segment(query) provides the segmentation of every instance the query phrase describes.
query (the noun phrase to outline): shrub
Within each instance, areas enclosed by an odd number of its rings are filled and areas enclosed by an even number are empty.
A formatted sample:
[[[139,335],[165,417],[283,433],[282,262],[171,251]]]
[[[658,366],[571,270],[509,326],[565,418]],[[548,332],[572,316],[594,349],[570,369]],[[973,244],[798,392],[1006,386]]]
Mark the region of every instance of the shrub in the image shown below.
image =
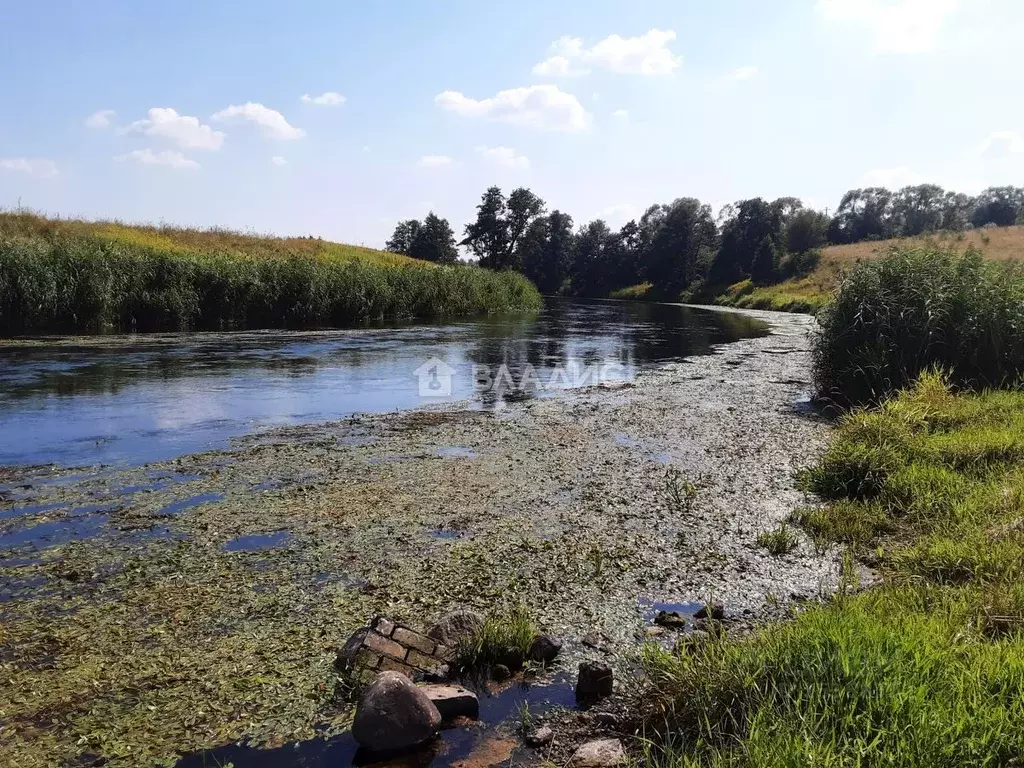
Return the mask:
[[[819,315],[820,330],[814,345],[814,373],[818,397],[841,406],[876,403],[893,391],[908,386],[923,371],[937,366],[947,371],[955,386],[979,389],[1014,385],[1024,371],[1024,273],[1019,266],[985,261],[978,251],[969,250],[962,255],[930,248],[896,251],[879,260],[859,262],[840,284],[835,297]]]

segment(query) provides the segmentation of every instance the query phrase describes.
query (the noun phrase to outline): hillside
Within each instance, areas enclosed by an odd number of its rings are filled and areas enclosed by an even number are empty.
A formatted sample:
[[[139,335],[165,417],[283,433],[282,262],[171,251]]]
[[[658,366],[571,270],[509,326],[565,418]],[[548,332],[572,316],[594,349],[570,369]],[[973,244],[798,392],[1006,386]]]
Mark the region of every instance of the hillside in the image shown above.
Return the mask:
[[[260,236],[219,229],[205,230],[46,218],[35,213],[0,213],[0,334],[126,330],[138,331],[288,327],[332,327],[390,318],[428,318],[536,309],[542,301],[534,286],[520,274],[494,272],[467,265],[443,266],[388,252],[313,239]]]
[[[731,286],[726,293],[716,298],[716,303],[741,307],[790,311],[813,311],[823,304],[836,286],[843,272],[860,260],[878,258],[897,248],[933,247],[961,252],[970,247],[980,249],[987,258],[1002,261],[1024,261],[1024,225],[974,230],[960,233],[942,232],[920,237],[864,242],[823,248],[820,264],[807,276],[784,281],[775,285],[756,287],[748,281]]]

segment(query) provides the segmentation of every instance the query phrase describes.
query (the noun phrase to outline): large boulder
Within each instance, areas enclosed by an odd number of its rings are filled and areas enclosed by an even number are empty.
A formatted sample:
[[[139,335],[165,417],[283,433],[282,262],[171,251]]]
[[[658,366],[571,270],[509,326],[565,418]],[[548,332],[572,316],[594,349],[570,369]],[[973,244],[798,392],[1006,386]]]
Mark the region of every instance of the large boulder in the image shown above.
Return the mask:
[[[478,613],[463,609],[448,613],[427,631],[427,636],[451,649],[457,649],[474,640],[484,626],[484,618]]]
[[[593,702],[610,696],[613,691],[613,670],[609,665],[601,662],[588,661],[580,664],[577,684],[575,694],[578,701],[585,702]]]
[[[413,748],[434,738],[442,722],[441,714],[425,692],[416,686],[404,675],[397,672],[381,672],[364,689],[357,707],[352,727],[352,734],[357,743],[370,752],[376,753],[399,752]]]
[[[443,720],[448,721],[458,717],[478,718],[479,712],[479,702],[476,694],[460,685],[451,684],[420,685],[420,689],[424,692],[439,711]]]
[[[588,742],[577,749],[568,763],[569,768],[615,768],[626,763],[626,756],[621,742],[617,739],[606,739]]]

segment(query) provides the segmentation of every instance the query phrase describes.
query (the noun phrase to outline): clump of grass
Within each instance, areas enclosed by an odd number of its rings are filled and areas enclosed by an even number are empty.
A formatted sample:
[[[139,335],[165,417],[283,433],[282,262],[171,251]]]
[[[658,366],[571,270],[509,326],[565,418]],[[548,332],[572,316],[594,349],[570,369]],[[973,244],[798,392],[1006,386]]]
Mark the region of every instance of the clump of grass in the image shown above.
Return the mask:
[[[524,605],[517,605],[506,612],[487,615],[479,633],[456,650],[456,666],[466,670],[483,668],[501,663],[511,669],[518,669],[526,661],[531,645],[538,635],[538,631],[530,613]]]
[[[260,238],[229,233],[198,233],[187,230],[135,229],[118,225],[53,221],[25,214],[0,214],[0,333],[15,334],[60,331],[228,329],[238,327],[332,327],[388,318],[456,316],[539,308],[542,299],[527,278],[512,272],[494,272],[466,265],[436,266],[403,257],[307,239]]]
[[[673,511],[688,514],[692,512],[700,490],[699,485],[688,478],[678,468],[670,467],[666,470],[663,490],[669,506]]]
[[[1024,374],[1024,272],[1019,265],[986,261],[979,251],[969,249],[962,254],[930,247],[893,251],[887,257],[857,263],[839,284],[835,297],[819,315],[820,331],[814,347],[814,371],[818,396],[842,406],[877,403],[889,394],[912,384],[921,372],[937,367],[945,369],[956,386],[976,389],[1011,386]]]
[[[771,554],[775,556],[779,556],[787,554],[796,549],[798,545],[798,540],[796,535],[784,522],[775,529],[761,533],[757,538],[757,542],[759,546],[765,549]]]

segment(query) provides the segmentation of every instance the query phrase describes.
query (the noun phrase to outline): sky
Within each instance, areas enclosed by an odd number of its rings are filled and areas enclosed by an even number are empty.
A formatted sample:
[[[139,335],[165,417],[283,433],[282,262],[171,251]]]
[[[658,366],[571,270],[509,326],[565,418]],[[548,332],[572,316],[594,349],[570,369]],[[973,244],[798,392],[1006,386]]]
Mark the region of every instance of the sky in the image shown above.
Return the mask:
[[[1022,95],[1024,4],[1017,0],[675,0],[574,0],[485,3],[474,0],[279,1],[146,3],[135,0],[0,1],[0,208],[23,206],[51,214],[304,235],[381,247],[399,220],[437,212],[461,231],[487,186],[527,187],[580,224],[602,217],[615,228],[653,204],[694,196],[717,207],[742,198],[796,196],[815,207],[835,209],[846,189],[930,182],[973,194],[990,185],[1024,185],[1024,99]]]

